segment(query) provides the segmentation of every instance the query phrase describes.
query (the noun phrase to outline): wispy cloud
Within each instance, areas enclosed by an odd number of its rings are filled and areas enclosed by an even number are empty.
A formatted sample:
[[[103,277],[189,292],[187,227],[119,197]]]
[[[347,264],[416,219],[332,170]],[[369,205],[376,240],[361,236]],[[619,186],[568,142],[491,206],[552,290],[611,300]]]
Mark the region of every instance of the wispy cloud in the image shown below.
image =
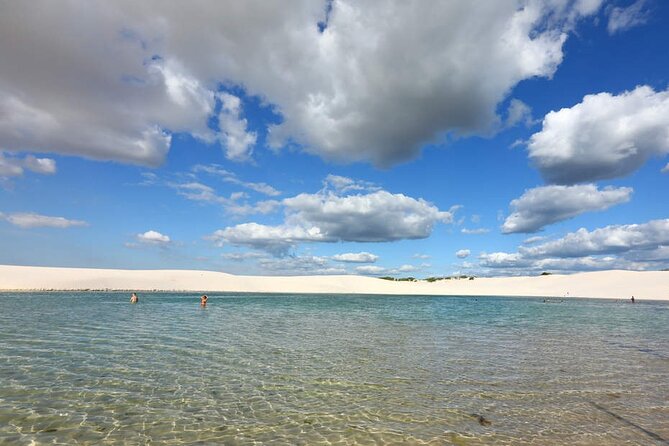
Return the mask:
[[[48,216],[32,213],[18,213],[4,214],[0,213],[0,219],[3,219],[16,226],[23,228],[35,228],[39,227],[62,228],[67,228],[77,226],[88,226],[87,222],[80,220],[73,220],[62,217]]]
[[[240,215],[263,214],[271,213],[279,207],[281,203],[275,200],[266,200],[253,203],[240,203],[239,200],[245,198],[245,194],[233,193],[228,197],[218,195],[212,187],[198,182],[193,181],[184,183],[169,183],[169,186],[176,190],[178,194],[190,200],[202,202],[222,205],[227,212],[234,215]]]
[[[646,8],[647,4],[647,0],[638,0],[626,7],[614,7],[609,9],[609,18],[607,26],[608,32],[611,34],[622,32],[631,28],[645,24],[651,16],[650,10]]]
[[[489,232],[490,232],[490,230],[486,228],[476,228],[474,229],[462,228],[460,233],[471,235],[476,235],[485,234]]]
[[[227,170],[216,164],[210,165],[197,165],[192,168],[193,172],[205,172],[215,176],[222,181],[240,186],[268,196],[277,196],[281,194],[281,192],[269,185],[263,182],[249,182],[240,180],[236,174]]]
[[[333,191],[337,194],[343,194],[351,192],[374,192],[382,189],[378,186],[368,181],[356,180],[347,177],[329,174],[323,182],[324,187],[323,191]]]
[[[505,124],[506,127],[512,127],[518,124],[522,124],[528,128],[537,122],[532,117],[532,109],[524,102],[514,98],[510,102],[507,112],[507,116]]]

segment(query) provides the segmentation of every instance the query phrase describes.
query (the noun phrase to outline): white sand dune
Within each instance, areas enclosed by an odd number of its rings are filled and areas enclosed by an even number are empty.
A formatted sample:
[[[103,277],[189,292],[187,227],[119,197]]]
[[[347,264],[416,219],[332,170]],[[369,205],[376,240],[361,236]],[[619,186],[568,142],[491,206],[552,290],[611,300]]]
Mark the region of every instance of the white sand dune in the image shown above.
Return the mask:
[[[395,282],[369,277],[348,275],[330,276],[297,276],[283,277],[261,276],[238,276],[219,272],[187,270],[129,270],[8,266],[0,266],[0,290],[125,290],[148,291],[153,290],[176,291],[294,293],[348,293],[371,294],[513,296],[621,298],[628,299],[633,295],[638,299],[669,300],[669,272],[600,271],[574,274],[525,277],[512,277],[442,280],[430,283],[424,281],[412,282]]]

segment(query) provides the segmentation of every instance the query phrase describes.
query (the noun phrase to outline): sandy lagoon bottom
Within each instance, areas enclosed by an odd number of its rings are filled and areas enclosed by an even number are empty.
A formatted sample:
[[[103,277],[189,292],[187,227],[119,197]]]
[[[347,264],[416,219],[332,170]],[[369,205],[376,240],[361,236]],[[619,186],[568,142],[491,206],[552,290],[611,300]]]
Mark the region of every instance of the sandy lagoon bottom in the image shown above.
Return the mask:
[[[669,444],[669,303],[563,299],[546,303],[541,299],[524,298],[319,295],[211,295],[207,309],[200,308],[196,294],[142,294],[138,305],[129,305],[127,293],[0,293],[0,444],[324,444],[586,445],[621,444],[632,445]]]

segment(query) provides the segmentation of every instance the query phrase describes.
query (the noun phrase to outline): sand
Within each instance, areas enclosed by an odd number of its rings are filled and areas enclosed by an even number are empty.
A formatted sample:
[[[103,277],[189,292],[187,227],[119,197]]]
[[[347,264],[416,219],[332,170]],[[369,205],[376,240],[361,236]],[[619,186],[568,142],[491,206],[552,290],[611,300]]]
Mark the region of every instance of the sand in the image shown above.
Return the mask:
[[[499,296],[578,297],[628,299],[633,295],[636,299],[659,300],[669,300],[669,272],[650,271],[646,272],[624,271],[609,271],[589,272],[567,275],[555,275],[524,277],[509,277],[442,280],[430,283],[425,281],[411,282],[396,282],[370,277],[349,275],[327,276],[294,276],[284,277],[262,276],[242,276],[210,271],[182,270],[129,270],[12,266],[0,266],[0,290],[24,291],[45,290],[107,290],[220,292],[303,293],[399,294],[404,295]]]

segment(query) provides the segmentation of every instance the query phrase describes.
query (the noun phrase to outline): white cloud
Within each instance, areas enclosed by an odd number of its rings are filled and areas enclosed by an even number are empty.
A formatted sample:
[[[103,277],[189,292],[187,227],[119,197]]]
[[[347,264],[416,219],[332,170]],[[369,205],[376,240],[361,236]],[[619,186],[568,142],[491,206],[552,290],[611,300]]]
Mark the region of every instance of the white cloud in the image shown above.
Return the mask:
[[[301,275],[299,274],[318,275],[347,274],[346,268],[336,267],[329,266],[329,259],[325,257],[313,256],[305,255],[307,256],[287,256],[280,259],[274,258],[262,258],[258,261],[258,265],[265,271],[275,274],[290,275]]]
[[[523,79],[538,76],[551,76],[562,59],[562,46],[566,37],[560,16],[576,17],[583,8],[563,8],[566,2],[528,1],[522,9],[513,1],[485,2],[472,9],[469,2],[447,2],[427,8],[417,8],[413,3],[399,2],[384,5],[383,11],[370,4],[343,1],[335,3],[327,27],[313,53],[318,54],[313,64],[328,73],[305,85],[308,94],[293,90],[278,101],[289,118],[271,133],[279,140],[291,137],[304,145],[310,151],[328,158],[345,161],[370,159],[378,165],[387,165],[413,157],[422,143],[433,140],[448,131],[464,134],[489,131],[498,121],[493,110],[513,85]]]
[[[4,219],[14,225],[23,228],[48,227],[55,228],[66,228],[74,226],[84,226],[88,225],[85,221],[77,220],[72,220],[61,217],[47,216],[34,213],[14,213],[10,214],[0,214],[0,218]]]
[[[208,127],[205,121],[213,112],[217,99],[222,101],[221,97],[216,95],[190,72],[188,67],[184,66],[178,58],[165,57],[161,59],[154,59],[147,67],[148,74],[153,75],[159,73],[158,79],[162,82],[164,90],[160,92],[165,94],[170,101],[163,105],[166,107],[157,118],[160,127],[168,128],[173,131],[185,131],[206,142],[213,142],[215,138],[214,134]]]
[[[512,268],[527,267],[532,263],[527,259],[523,258],[521,254],[517,253],[493,252],[495,253],[483,253],[479,256],[480,264],[481,266],[491,268]]]
[[[247,198],[248,196],[249,195],[245,192],[234,192],[230,195],[230,199],[234,201]]]
[[[625,255],[626,258],[634,261],[645,262],[662,262],[669,263],[669,244],[667,245],[662,245],[652,249],[635,250],[631,251]]]
[[[153,230],[150,230],[144,233],[137,234],[136,238],[140,243],[156,245],[168,245],[171,241],[169,236],[165,235]]]
[[[380,190],[382,189],[370,182],[352,179],[347,177],[329,174],[323,182],[324,187],[323,191],[331,190],[338,194],[340,194],[357,191],[363,191],[372,192]]]
[[[289,226],[285,225],[277,226],[269,226],[256,223],[250,222],[215,231],[208,239],[220,245],[227,244],[238,246],[246,246],[251,248],[264,250],[276,254],[285,254],[290,247],[303,242],[307,242],[328,241],[325,236],[321,233],[319,228],[311,228],[307,229],[297,226]]]
[[[540,242],[546,240],[546,237],[544,236],[535,236],[527,238],[523,242],[523,244],[528,245]]]
[[[655,220],[642,224],[620,225],[612,225],[597,229],[591,232],[582,228],[559,239],[530,247],[521,247],[519,251],[526,257],[536,258],[541,257],[580,257],[588,255],[608,254],[626,252],[631,250],[650,249],[669,244],[669,219]]]
[[[210,165],[197,165],[192,168],[193,172],[205,172],[215,176],[225,182],[241,186],[259,193],[269,196],[277,196],[281,194],[281,192],[269,185],[263,182],[258,183],[242,181],[232,172],[225,170],[221,166],[214,164]]]
[[[366,275],[370,275],[377,276],[386,275],[391,276],[402,275],[419,271],[423,268],[423,266],[419,267],[418,266],[406,264],[396,268],[390,268],[382,267],[374,265],[367,265],[359,266],[355,268],[356,273]]]
[[[614,7],[610,9],[607,29],[610,34],[614,34],[646,23],[650,16],[650,12],[643,8],[647,5],[647,0],[638,0],[626,7]]]
[[[531,107],[524,103],[524,102],[514,98],[510,102],[507,112],[507,117],[505,123],[506,127],[512,127],[520,123],[528,127],[534,124],[532,116],[532,111]]]
[[[159,180],[159,176],[152,172],[141,172],[140,174],[142,178],[142,181],[137,184],[140,186],[152,186],[158,184]]]
[[[289,255],[278,258],[262,252],[235,252],[222,254],[222,258],[235,262],[245,262],[247,268],[254,267],[264,274],[277,275],[313,275],[350,274],[345,267],[332,264],[333,257],[328,257],[309,255]]]
[[[281,202],[274,200],[266,200],[253,203],[232,204],[227,206],[225,210],[234,215],[241,216],[257,214],[268,214],[274,212],[281,206]],[[230,198],[234,198],[234,195]]]
[[[661,173],[669,173],[669,163],[666,164],[668,165],[666,165],[661,169]]]
[[[669,91],[657,92],[647,86],[642,86],[616,96],[608,93],[602,93],[585,96],[582,102],[572,107],[548,113],[544,118],[542,130],[532,136],[528,145],[529,156],[546,180],[551,183],[570,184],[624,176],[636,170],[652,156],[663,156],[669,154]]]
[[[538,187],[528,190],[519,198],[512,201],[510,205],[514,211],[505,221],[502,226],[502,233],[526,233],[537,232],[547,225],[568,219],[580,214],[590,211],[600,211],[621,203],[629,202],[633,189],[624,187],[619,188],[607,187],[602,190],[591,184],[567,186],[554,185]]]
[[[56,174],[56,164],[53,159],[45,158],[37,158],[29,154],[24,160],[24,167],[34,172],[42,174]]]
[[[354,180],[350,178],[331,174],[329,174],[323,182],[325,187],[330,186],[335,190],[342,190],[342,191],[346,190],[355,184]]]
[[[424,259],[423,260],[431,258],[431,256],[426,254],[418,253],[417,253],[412,256],[414,258],[420,259]]]
[[[247,131],[248,121],[241,117],[241,101],[239,97],[226,93],[220,93],[219,97],[223,103],[218,117],[221,134],[220,138],[222,145],[226,148],[226,158],[236,161],[245,161],[250,159],[253,147],[256,143],[257,137],[257,133]]]
[[[396,269],[398,270],[396,271],[403,272],[414,272],[420,270],[420,267],[413,265],[405,264]]]
[[[647,263],[630,261],[626,259],[614,256],[587,256],[578,258],[554,258],[542,259],[536,262],[534,266],[534,270],[553,270],[569,272],[584,271],[594,271],[624,269],[625,270],[646,270],[651,266]]]
[[[467,258],[471,253],[472,252],[468,249],[463,249],[459,250],[455,253],[458,258]]]
[[[303,242],[330,242],[343,241],[366,242],[385,242],[406,239],[419,239],[429,237],[436,223],[452,223],[452,214],[439,209],[422,199],[416,199],[400,194],[393,194],[382,190],[376,192],[360,195],[339,196],[331,192],[325,192],[314,194],[302,194],[282,201],[286,214],[284,223],[277,226],[270,226],[254,223],[245,223],[216,231],[210,238],[219,244],[226,243],[266,250],[276,254],[285,254],[289,248]]]
[[[479,235],[488,233],[491,230],[484,228],[478,228],[474,229],[462,228],[460,233],[471,235]]]
[[[171,183],[170,186],[176,190],[178,194],[190,200],[222,205],[227,212],[234,215],[266,214],[275,211],[280,205],[280,201],[272,200],[259,201],[253,204],[237,202],[247,196],[243,193],[233,193],[228,197],[218,195],[215,190],[211,187],[201,183],[194,181],[186,183]]]
[[[178,194],[190,200],[196,201],[215,202],[220,202],[223,204],[229,203],[227,198],[219,197],[211,187],[197,182],[190,182],[188,183],[176,183],[171,185],[176,190]]]
[[[0,151],[0,178],[17,177],[22,176],[25,170],[26,169],[39,174],[54,174],[56,171],[56,163],[53,159],[45,158],[37,158],[32,155],[28,155],[22,158],[17,156],[8,156]]]
[[[480,266],[487,268],[495,269],[497,273],[503,272],[511,275],[522,274],[526,274],[530,272],[547,271],[575,272],[580,271],[590,271],[620,269],[633,270],[643,270],[651,266],[647,263],[632,261],[622,258],[614,256],[585,256],[577,258],[562,258],[556,257],[540,259],[531,259],[525,258],[517,253],[512,254],[504,253],[495,253],[481,257]]]
[[[5,177],[14,177],[23,176],[24,170],[21,160],[14,158],[8,158],[4,157],[2,153],[0,153],[0,178]]]
[[[287,221],[291,223],[320,228],[320,232],[335,240],[367,242],[391,241],[405,239],[420,239],[429,237],[436,222],[452,223],[452,216],[451,212],[441,211],[433,205],[422,199],[416,199],[400,194],[392,194],[384,190],[362,195],[340,196],[332,194],[301,194],[283,201],[289,213]]]
[[[227,260],[238,262],[243,262],[247,260],[253,259],[257,259],[266,257],[266,254],[255,252],[236,252],[232,253],[226,253],[221,256]]]
[[[669,219],[655,220],[640,224],[612,225],[590,231],[583,228],[568,234],[559,239],[529,246],[527,242],[514,253],[498,252],[488,254],[484,253],[479,256],[479,267],[494,269],[497,274],[521,274],[533,271],[554,270],[569,272],[592,270],[621,269],[636,270],[661,269],[669,267]]]
[[[194,134],[206,134],[206,115],[191,107],[190,103],[176,104],[167,90],[168,72],[151,69],[164,62],[145,64],[145,58],[138,55],[131,64],[113,57],[103,60],[101,56],[110,52],[100,48],[106,43],[98,41],[81,44],[87,39],[76,32],[77,24],[71,31],[55,31],[59,38],[53,38],[51,29],[42,29],[29,37],[23,32],[30,23],[0,23],[0,29],[11,34],[6,35],[0,30],[0,51],[13,63],[4,63],[0,70],[0,148],[12,151],[32,151],[62,153],[96,159],[111,160],[154,166],[161,164],[170,146],[171,136],[165,129],[180,131],[188,129]],[[124,79],[126,69],[130,72],[141,70],[141,85],[130,85]],[[1,20],[15,20],[12,13],[18,13],[30,22],[37,16],[30,12],[4,11]],[[123,59],[123,53],[143,52],[126,45],[112,49]],[[55,6],[46,8],[53,14],[55,27],[67,8],[57,12]],[[100,23],[93,27],[101,35],[114,32]],[[203,126],[192,127],[193,114],[200,114]],[[7,65],[22,66],[21,70]],[[33,72],[27,77],[24,72]]]
[[[256,252],[234,252],[222,254],[222,258],[234,262],[245,263],[244,268],[248,269],[252,268],[256,269],[263,274],[276,275],[315,275],[348,274],[346,268],[339,266],[333,266],[331,262],[332,258],[312,255],[292,255],[279,258],[271,256],[266,253]]]
[[[514,149],[518,147],[523,147],[527,146],[528,142],[528,141],[521,139],[516,139],[509,147],[509,148]]]
[[[372,263],[376,262],[380,257],[368,252],[360,252],[358,253],[345,253],[339,254],[332,256],[332,259],[339,262],[354,263]]]
[[[90,2],[48,3],[11,2],[0,16],[0,148],[13,151],[55,152],[153,166],[161,164],[170,148],[172,134],[184,132],[211,143],[219,138],[207,125],[217,109],[218,86],[241,87],[246,94],[258,97],[280,115],[281,123],[271,129],[270,139],[276,144],[294,142],[323,157],[346,161],[369,160],[383,166],[414,157],[422,143],[438,139],[448,132],[466,134],[487,132],[499,122],[494,110],[516,84],[525,79],[552,76],[563,58],[562,46],[577,21],[596,12],[602,1],[526,0],[520,8],[518,0],[483,2],[472,8],[469,0],[442,2],[427,8],[403,1],[388,3],[381,9],[376,4],[343,0],[332,3],[326,27],[321,33],[317,24],[325,19],[324,4],[308,0],[269,5],[265,1],[211,2],[196,8],[188,3],[142,2]],[[228,157],[246,159],[256,138],[235,108],[223,105],[220,120]]]
[[[366,265],[362,266],[359,266],[355,269],[357,273],[367,275],[379,275],[386,274],[388,270],[386,268],[374,265]]]

